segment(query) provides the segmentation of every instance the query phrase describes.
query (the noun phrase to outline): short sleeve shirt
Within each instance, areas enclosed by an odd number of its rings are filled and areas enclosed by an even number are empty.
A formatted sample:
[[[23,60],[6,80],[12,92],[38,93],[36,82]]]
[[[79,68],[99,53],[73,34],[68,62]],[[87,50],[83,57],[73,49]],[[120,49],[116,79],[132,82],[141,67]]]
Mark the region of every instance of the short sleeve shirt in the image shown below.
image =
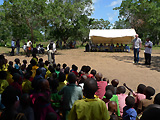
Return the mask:
[[[123,120],[136,120],[137,113],[135,109],[133,108],[128,108],[126,105],[123,109],[124,113],[123,114]]]
[[[150,46],[151,48],[147,47],[145,47],[145,51],[143,52],[150,54],[152,53],[152,48],[153,43],[150,41],[147,42],[146,40],[145,44],[146,46]]]
[[[133,41],[133,48],[137,48],[135,49],[140,48],[140,43],[142,43],[141,39],[140,38],[137,38],[133,39],[132,43]]]
[[[83,95],[81,87],[80,87],[75,84],[70,84],[66,86],[61,89],[58,94],[61,95],[63,95],[63,106],[65,110],[70,110],[71,109],[73,105],[76,100],[82,99]]]
[[[106,106],[104,102],[103,101],[96,98],[94,99],[86,99],[88,98],[80,100],[75,101],[75,102],[68,116],[68,119],[71,120],[109,120],[110,118],[110,116]]]

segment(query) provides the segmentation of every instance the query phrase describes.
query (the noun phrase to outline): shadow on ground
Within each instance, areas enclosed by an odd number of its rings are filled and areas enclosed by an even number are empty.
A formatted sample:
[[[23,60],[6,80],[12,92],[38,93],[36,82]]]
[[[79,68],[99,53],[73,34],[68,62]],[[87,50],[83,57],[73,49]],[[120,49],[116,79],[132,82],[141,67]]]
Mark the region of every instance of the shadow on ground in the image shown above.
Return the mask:
[[[150,68],[150,70],[155,70],[159,72],[160,72],[160,56],[152,56],[151,61],[151,65],[145,65],[144,62],[145,61],[144,58],[140,58],[139,62],[140,60],[140,64],[137,65],[137,66],[142,68],[147,67],[145,68]],[[123,61],[127,63],[133,63],[133,59],[135,59],[131,56],[112,56],[112,58],[118,60],[119,61]]]

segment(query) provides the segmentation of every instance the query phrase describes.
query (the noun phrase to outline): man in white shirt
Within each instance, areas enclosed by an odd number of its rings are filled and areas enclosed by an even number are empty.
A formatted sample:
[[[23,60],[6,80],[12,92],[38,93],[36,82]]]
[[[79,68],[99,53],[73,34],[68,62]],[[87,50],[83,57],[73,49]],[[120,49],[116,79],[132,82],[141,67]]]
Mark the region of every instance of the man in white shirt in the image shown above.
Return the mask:
[[[53,46],[53,49],[52,49],[55,54],[56,50],[56,45],[52,40],[47,46],[47,51],[49,51],[49,45]]]
[[[145,44],[144,48],[145,47],[144,55],[145,53],[145,63],[146,65],[150,65],[151,63],[151,59],[152,47],[153,43],[148,39],[150,38],[147,38]]]
[[[49,45],[48,43],[47,50],[48,52],[50,50],[49,47],[52,47],[52,52],[53,50],[52,55],[53,63],[55,63],[55,55],[56,49],[56,45],[52,40]]]
[[[135,40],[134,38],[132,42],[133,42],[132,50],[134,50],[134,63],[138,63],[139,61],[139,53],[141,49],[142,42],[140,38],[139,39],[138,34],[135,35]]]

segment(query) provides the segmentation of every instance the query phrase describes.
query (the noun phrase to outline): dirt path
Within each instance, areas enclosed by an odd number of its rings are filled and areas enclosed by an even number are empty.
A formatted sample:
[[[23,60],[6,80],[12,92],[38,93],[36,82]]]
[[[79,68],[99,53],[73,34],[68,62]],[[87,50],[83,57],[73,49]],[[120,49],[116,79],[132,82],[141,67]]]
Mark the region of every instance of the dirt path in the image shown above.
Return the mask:
[[[121,85],[125,82],[126,84],[134,90],[136,90],[136,87],[141,83],[145,84],[147,86],[152,86],[156,89],[156,93],[160,92],[160,51],[153,51],[152,58],[152,64],[149,68],[149,66],[142,65],[144,62],[144,56],[143,51],[141,51],[140,56],[140,63],[139,65],[135,65],[131,62],[133,62],[133,53],[120,53],[100,52],[84,52],[84,49],[74,49],[70,50],[58,50],[58,55],[56,55],[56,63],[60,63],[61,64],[66,63],[70,68],[72,64],[76,64],[79,68],[78,70],[80,70],[82,65],[87,65],[91,66],[92,69],[95,69],[103,74],[103,76],[109,78],[110,82],[113,79],[119,79]],[[24,59],[30,60],[32,58],[30,57],[20,56],[16,56],[10,57],[12,56],[6,56],[6,57],[10,62],[10,60],[14,61],[14,59],[18,57],[21,61]],[[45,56],[41,56],[44,60],[48,59],[47,55],[43,55]]]

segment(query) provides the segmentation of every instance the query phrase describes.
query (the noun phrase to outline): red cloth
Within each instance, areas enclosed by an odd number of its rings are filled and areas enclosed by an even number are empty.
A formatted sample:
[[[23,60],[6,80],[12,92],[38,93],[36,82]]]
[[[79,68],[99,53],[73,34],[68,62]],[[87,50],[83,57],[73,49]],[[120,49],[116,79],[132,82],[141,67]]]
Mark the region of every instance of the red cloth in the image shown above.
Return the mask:
[[[12,86],[16,89],[20,91],[22,94],[22,84],[21,86],[18,82],[15,82],[11,83],[11,85]]]
[[[32,77],[30,77],[29,80],[30,81],[32,82],[34,78]]]
[[[50,92],[45,92],[47,93],[35,93],[31,95],[30,96],[32,100],[34,110],[35,114],[35,116],[36,120],[45,120],[47,114],[51,112],[56,114],[57,116],[57,120],[60,120],[60,118],[57,114],[53,109],[51,106],[50,102],[47,102],[48,97],[50,96]]]
[[[78,76],[78,72],[76,71],[71,71],[77,76]]]
[[[95,94],[96,95],[101,99],[102,99],[105,94],[106,90],[105,92],[105,89],[107,85],[107,81],[97,81],[98,89]]]
[[[94,78],[93,74],[90,74],[86,77],[89,78]]]

